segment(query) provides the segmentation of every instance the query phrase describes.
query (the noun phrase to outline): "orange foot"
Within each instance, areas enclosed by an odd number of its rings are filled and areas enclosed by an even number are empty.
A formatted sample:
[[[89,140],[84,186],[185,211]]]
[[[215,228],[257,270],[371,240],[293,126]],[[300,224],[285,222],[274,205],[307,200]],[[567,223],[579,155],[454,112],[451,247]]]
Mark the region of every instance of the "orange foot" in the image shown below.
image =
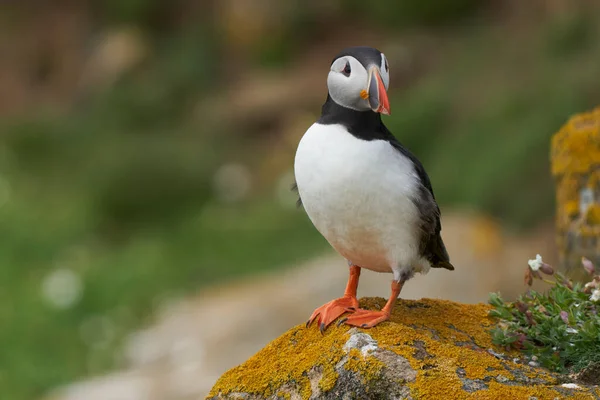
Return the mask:
[[[323,333],[326,327],[332,323],[333,321],[346,312],[352,312],[358,308],[358,301],[355,296],[344,296],[344,297],[333,300],[316,309],[309,319],[306,325],[308,327],[316,318],[319,325],[321,333]]]
[[[390,317],[390,313],[383,311],[378,311],[364,310],[361,307],[348,317],[343,319],[338,322],[338,325],[344,324],[348,325],[357,326],[360,328],[371,328],[383,321],[387,321]]]
[[[364,328],[371,328],[384,321],[389,320],[395,302],[404,284],[405,280],[401,280],[399,281],[392,281],[391,288],[392,289],[390,297],[381,311],[374,311],[361,309],[357,309],[352,315],[339,321],[338,325],[345,323],[348,325]]]
[[[390,313],[385,311],[386,310],[378,311],[367,310],[361,309],[357,309],[353,314],[339,321],[338,326],[344,323],[348,325],[355,326],[363,328],[371,328],[384,321],[389,320],[390,316]]]

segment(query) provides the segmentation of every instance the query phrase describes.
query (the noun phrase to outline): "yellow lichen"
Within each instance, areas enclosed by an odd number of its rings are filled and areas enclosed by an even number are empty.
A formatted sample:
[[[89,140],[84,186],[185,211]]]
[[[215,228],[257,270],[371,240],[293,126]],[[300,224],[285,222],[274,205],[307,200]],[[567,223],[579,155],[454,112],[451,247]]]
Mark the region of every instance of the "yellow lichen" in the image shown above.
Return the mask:
[[[324,373],[318,384],[319,389],[323,392],[327,392],[332,389],[335,385],[339,376],[337,372],[334,370],[329,370],[325,373]]]
[[[565,398],[563,394],[555,388],[556,376],[544,370],[501,360],[488,353],[487,349],[492,348],[499,352],[504,351],[495,347],[488,332],[494,322],[488,315],[491,307],[485,304],[467,305],[439,300],[424,299],[418,301],[398,299],[390,320],[364,332],[371,335],[381,349],[392,351],[406,358],[417,375],[415,381],[406,383],[414,399],[469,399],[528,398],[532,396],[541,399]],[[357,350],[351,350],[347,355],[342,348],[349,337],[347,326],[338,327],[333,323],[322,336],[316,326],[309,327],[297,326],[272,342],[243,364],[225,373],[214,386],[209,396],[225,395],[232,392],[242,392],[269,397],[285,384],[294,383],[303,399],[308,399],[312,392],[307,372],[319,365],[323,372],[319,387],[323,393],[333,388],[338,378],[334,368],[344,356],[348,357],[344,368],[358,372],[364,380],[375,380],[381,377],[384,364],[371,355],[364,356]],[[528,385],[514,381],[510,385],[498,383],[497,379],[515,381],[514,370],[545,383]],[[488,388],[470,393],[463,389],[462,379],[485,381]],[[386,302],[380,298],[361,299],[361,308],[380,309]],[[571,399],[593,399],[593,395],[586,391],[576,391]],[[417,350],[416,343],[427,353],[416,358]],[[509,353],[509,359],[519,354]],[[456,374],[460,368],[462,375]]]
[[[289,392],[283,391],[278,391],[277,393],[277,397],[280,397],[284,399],[285,400],[291,400],[291,394]]]
[[[309,398],[311,391],[310,383],[307,373],[314,367],[322,366],[323,370],[323,376],[332,377],[337,375],[333,367],[340,361],[344,354],[341,350],[347,339],[346,328],[333,325],[328,328],[325,335],[321,335],[318,327],[314,326],[308,329],[303,326],[298,326],[290,330],[269,344],[258,353],[241,365],[230,370],[221,377],[211,392],[211,396],[221,393],[240,392],[261,393],[267,396],[271,395],[281,386],[287,382],[293,381],[299,387],[303,398]],[[331,349],[341,349],[332,353]],[[250,374],[253,379],[246,379]]]
[[[369,357],[368,363],[358,349],[351,349],[348,354],[348,359],[344,366],[345,370],[358,372],[361,378],[367,381],[371,381],[380,376],[385,366],[381,361],[372,356],[366,356]]]
[[[598,205],[594,204],[589,207],[586,213],[586,223],[590,225],[596,225],[600,224],[600,205]]]
[[[579,269],[581,256],[587,256],[591,258],[600,251],[600,242],[586,240],[598,236],[597,230],[588,228],[600,223],[600,214],[599,210],[584,211],[584,215],[580,215],[580,196],[584,188],[590,189],[592,193],[597,193],[600,189],[600,116],[600,106],[590,112],[573,116],[553,137],[551,143],[551,169],[556,181],[556,199],[557,209],[556,214],[557,242],[560,259],[560,269],[570,277],[576,280],[581,275]],[[592,206],[600,207],[599,199],[592,195]]]
[[[594,110],[590,112],[577,115],[571,118],[554,136],[551,144],[552,174],[556,176],[561,174],[586,173],[595,166],[600,163],[600,142],[598,139],[600,135],[600,106]]]
[[[576,217],[579,212],[579,205],[577,201],[571,200],[573,201],[567,201],[565,205],[565,214],[569,221],[573,218]]]

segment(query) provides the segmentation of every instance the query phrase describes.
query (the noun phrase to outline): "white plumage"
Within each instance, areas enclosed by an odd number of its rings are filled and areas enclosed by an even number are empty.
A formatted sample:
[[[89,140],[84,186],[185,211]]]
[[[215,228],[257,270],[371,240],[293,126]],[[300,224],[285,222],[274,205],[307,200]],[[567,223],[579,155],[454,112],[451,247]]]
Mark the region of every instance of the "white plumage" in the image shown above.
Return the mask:
[[[413,201],[413,196],[418,196],[420,182],[412,162],[384,140],[363,140],[355,137],[339,124],[324,125],[316,123],[309,128],[300,141],[296,154],[294,167],[297,186],[305,209],[313,224],[335,249],[352,264],[378,272],[393,272],[395,281],[405,272],[411,275],[411,271],[426,273],[430,267],[429,262],[419,256],[419,212]]]

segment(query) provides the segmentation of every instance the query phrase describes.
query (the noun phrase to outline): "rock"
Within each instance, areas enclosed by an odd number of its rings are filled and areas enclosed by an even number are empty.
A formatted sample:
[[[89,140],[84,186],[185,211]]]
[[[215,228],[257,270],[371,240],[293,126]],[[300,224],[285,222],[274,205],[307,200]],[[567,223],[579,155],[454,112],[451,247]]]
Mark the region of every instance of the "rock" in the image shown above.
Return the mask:
[[[552,174],[556,182],[556,211],[557,245],[559,252],[560,270],[574,280],[587,281],[588,276],[581,265],[581,257],[585,256],[596,264],[600,264],[600,204],[600,137],[600,106],[591,111],[573,116],[552,138],[551,153]]]
[[[461,399],[533,398],[542,399],[567,398],[582,399],[596,399],[600,394],[598,387],[579,385],[562,385],[559,376],[541,368],[535,368],[512,361],[518,353],[508,352],[493,345],[488,331],[494,322],[488,315],[490,307],[484,304],[463,304],[441,300],[424,299],[420,300],[398,300],[390,322],[383,323],[372,329],[361,329],[332,325],[321,335],[317,327],[296,326],[269,344],[245,362],[222,375],[206,398],[211,400],[236,399],[252,400],[269,399]],[[383,307],[385,300],[381,298],[365,298],[360,301],[362,307],[373,309]]]

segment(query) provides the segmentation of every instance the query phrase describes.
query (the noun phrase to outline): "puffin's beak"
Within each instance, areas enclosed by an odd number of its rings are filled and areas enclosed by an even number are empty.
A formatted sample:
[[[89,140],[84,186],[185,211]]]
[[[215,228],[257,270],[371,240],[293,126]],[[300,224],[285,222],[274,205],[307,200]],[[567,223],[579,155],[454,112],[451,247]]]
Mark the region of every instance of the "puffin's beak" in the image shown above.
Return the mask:
[[[372,67],[369,72],[369,79],[367,91],[368,93],[368,100],[372,110],[375,112],[383,114],[390,115],[390,108],[387,93],[378,68],[376,67]]]

